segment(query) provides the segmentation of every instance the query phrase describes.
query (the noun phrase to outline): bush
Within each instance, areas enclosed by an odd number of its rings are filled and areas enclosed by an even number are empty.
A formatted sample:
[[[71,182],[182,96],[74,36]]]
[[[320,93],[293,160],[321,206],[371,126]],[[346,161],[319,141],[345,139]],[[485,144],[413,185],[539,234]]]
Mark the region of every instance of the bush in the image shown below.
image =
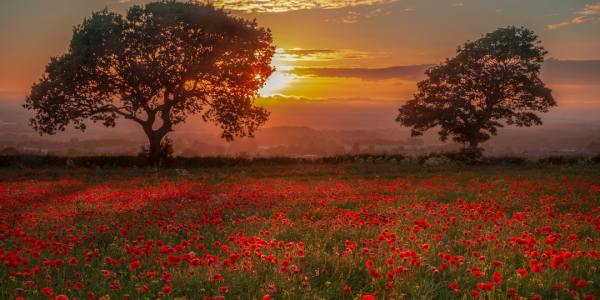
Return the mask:
[[[539,165],[540,164],[559,165],[581,165],[586,164],[588,163],[588,159],[586,157],[582,156],[552,156],[544,158],[538,160]]]
[[[422,165],[427,166],[433,167],[438,166],[445,166],[453,164],[452,160],[449,159],[448,156],[442,155],[438,155],[440,156],[431,156],[422,161]]]
[[[396,163],[405,160],[406,156],[399,154],[359,154],[355,155],[338,155],[334,156],[322,157],[316,161],[328,164],[334,164],[353,163],[357,162],[362,163]]]
[[[484,159],[484,164],[489,165],[505,165],[520,166],[525,165],[530,161],[525,158],[521,157],[507,156],[504,156],[500,157],[488,157]]]
[[[438,165],[443,163],[448,164],[452,163],[456,164],[471,165],[476,165],[484,163],[482,154],[480,150],[463,149],[459,151],[439,153],[433,153],[426,155],[421,156],[417,159],[421,165],[429,165],[438,164]]]
[[[261,157],[257,158],[237,157],[174,157],[163,162],[162,167],[175,169],[237,167],[256,165],[273,166],[271,165],[316,164],[379,164],[402,165],[440,166],[449,165],[502,165],[523,166],[528,164],[545,165],[583,165],[600,164],[600,154],[590,158],[579,156],[554,156],[532,161],[522,157],[482,157],[466,152],[461,151],[457,152],[435,153],[415,157],[400,155],[391,155],[383,154],[379,155],[369,154],[332,156],[315,159],[308,159],[288,157]],[[138,168],[150,167],[147,158],[143,156],[98,156],[64,157],[49,155],[44,156],[38,155],[12,155],[10,156],[0,156],[0,167],[7,168]]]

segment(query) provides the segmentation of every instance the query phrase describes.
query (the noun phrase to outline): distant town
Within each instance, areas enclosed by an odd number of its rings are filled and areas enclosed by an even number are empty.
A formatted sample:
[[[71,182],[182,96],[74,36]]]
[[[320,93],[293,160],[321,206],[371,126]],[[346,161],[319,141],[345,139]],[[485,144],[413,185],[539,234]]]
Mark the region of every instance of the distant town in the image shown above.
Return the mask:
[[[322,130],[305,127],[267,127],[258,132],[255,138],[246,138],[228,142],[223,141],[216,132],[198,133],[191,130],[184,130],[174,133],[171,138],[176,150],[175,155],[191,157],[196,156],[241,156],[254,157],[287,156],[310,158],[332,155],[368,153],[417,155],[434,152],[441,152],[459,149],[462,145],[450,142],[442,143],[434,133],[413,139],[405,129],[339,130]],[[134,155],[140,152],[145,140],[133,127],[130,132],[117,129],[96,129],[104,134],[83,134],[74,132],[64,133],[50,137],[37,135],[25,126],[6,122],[0,125],[0,155],[25,154],[71,156],[104,155]],[[600,122],[588,124],[573,124],[569,126],[547,126],[530,129],[506,129],[496,137],[483,145],[486,155],[495,156],[518,156],[537,158],[550,156],[591,155],[600,152]]]

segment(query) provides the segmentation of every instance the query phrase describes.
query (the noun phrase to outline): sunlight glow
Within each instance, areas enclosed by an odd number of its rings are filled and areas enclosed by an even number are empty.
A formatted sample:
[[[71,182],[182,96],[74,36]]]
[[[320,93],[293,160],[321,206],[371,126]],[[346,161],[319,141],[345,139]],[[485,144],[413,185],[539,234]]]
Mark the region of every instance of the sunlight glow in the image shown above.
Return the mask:
[[[292,74],[288,71],[295,69],[293,66],[288,65],[288,63],[292,63],[298,59],[294,57],[286,57],[282,49],[277,49],[271,65],[275,68],[275,72],[268,78],[263,88],[259,89],[259,95],[264,97],[272,96],[281,93],[284,89],[288,87],[294,82],[297,77],[296,75]]]
[[[264,97],[272,96],[280,93],[286,88],[290,86],[297,78],[297,76],[286,72],[294,67],[286,66],[275,66],[276,70],[269,78],[266,83],[264,87],[259,90],[259,94]]]

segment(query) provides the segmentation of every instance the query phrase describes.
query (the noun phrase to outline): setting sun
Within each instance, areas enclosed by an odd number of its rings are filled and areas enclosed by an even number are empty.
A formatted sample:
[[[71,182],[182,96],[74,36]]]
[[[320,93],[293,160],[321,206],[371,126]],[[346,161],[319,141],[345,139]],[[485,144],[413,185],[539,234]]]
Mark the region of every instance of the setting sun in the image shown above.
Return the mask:
[[[276,69],[266,82],[264,87],[259,90],[260,96],[265,97],[272,96],[281,93],[285,88],[290,86],[296,79],[296,75],[291,74],[286,72],[294,68],[289,66],[278,65],[274,64],[275,69]]]
[[[259,95],[263,97],[273,96],[281,93],[294,82],[297,76],[289,72],[295,68],[289,64],[291,64],[298,60],[297,58],[292,56],[286,55],[282,49],[277,49],[277,50],[272,62],[272,66],[276,69],[266,82],[264,87],[259,90]]]

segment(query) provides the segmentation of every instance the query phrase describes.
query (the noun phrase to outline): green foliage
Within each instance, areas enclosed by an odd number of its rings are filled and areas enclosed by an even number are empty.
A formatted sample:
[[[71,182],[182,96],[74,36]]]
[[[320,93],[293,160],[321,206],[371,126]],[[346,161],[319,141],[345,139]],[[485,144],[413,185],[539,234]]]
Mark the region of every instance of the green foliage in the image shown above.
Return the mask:
[[[142,127],[149,139],[151,159],[159,160],[163,138],[191,115],[200,114],[204,121],[211,122],[222,128],[222,137],[230,141],[235,137],[251,136],[268,118],[268,111],[254,105],[257,91],[274,71],[270,64],[275,51],[270,31],[258,26],[256,22],[233,16],[208,4],[189,2],[162,1],[131,7],[125,16],[105,10],[94,13],[75,28],[68,53],[52,58],[40,80],[34,84],[24,106],[35,113],[31,121],[32,127],[42,134],[53,134],[72,125],[77,129],[86,130],[86,121],[98,122],[108,127],[114,127],[119,118],[134,121]]]
[[[19,151],[16,148],[12,147],[6,147],[0,151],[0,156],[12,156],[19,155]]]
[[[547,52],[540,44],[537,36],[530,30],[525,28],[508,27],[498,29],[475,41],[469,41],[457,49],[457,56],[425,71],[428,78],[418,83],[418,90],[415,95],[415,99],[409,101],[399,109],[398,122],[404,126],[410,127],[413,136],[421,135],[429,129],[439,128],[440,140],[445,141],[450,137],[457,142],[468,144],[473,149],[497,133],[497,128],[507,125],[526,126],[541,125],[541,119],[534,112],[546,112],[556,103],[551,93],[539,77],[541,65]]]
[[[552,165],[570,165],[591,166],[600,164],[600,156],[589,157],[575,156],[555,156],[533,160],[520,157],[482,157],[467,151],[463,151],[440,153],[433,153],[416,157],[400,155],[371,155],[365,154],[332,156],[309,160],[300,158],[284,157],[261,157],[253,158],[231,157],[174,157],[169,153],[170,146],[163,143],[163,155],[161,167],[168,168],[220,168],[262,166],[301,167],[308,165],[318,166],[353,165],[365,166],[370,165],[385,165],[398,168],[407,167],[437,167],[484,166],[521,166],[528,167]],[[91,156],[71,157],[28,155],[0,156],[0,167],[7,168],[102,168],[106,169],[115,168],[143,168],[149,166],[147,152],[137,156]]]

